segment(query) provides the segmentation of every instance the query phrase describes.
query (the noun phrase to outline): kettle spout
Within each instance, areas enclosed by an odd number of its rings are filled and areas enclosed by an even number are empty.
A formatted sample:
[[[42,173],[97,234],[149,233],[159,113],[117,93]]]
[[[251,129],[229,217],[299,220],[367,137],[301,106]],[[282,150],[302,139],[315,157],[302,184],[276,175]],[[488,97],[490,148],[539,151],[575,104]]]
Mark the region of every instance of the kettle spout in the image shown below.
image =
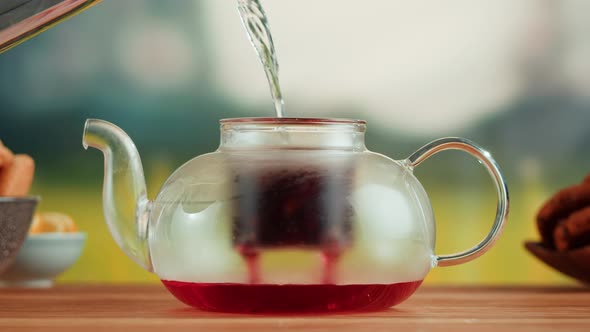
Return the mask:
[[[147,270],[152,272],[152,266],[147,242],[148,234],[148,223],[151,204],[147,197],[145,179],[139,154],[133,142],[125,132],[114,124],[105,121],[93,119],[88,119],[85,124],[83,136],[83,148],[93,147],[103,152],[104,158],[103,213],[110,231],[116,242],[128,256]]]

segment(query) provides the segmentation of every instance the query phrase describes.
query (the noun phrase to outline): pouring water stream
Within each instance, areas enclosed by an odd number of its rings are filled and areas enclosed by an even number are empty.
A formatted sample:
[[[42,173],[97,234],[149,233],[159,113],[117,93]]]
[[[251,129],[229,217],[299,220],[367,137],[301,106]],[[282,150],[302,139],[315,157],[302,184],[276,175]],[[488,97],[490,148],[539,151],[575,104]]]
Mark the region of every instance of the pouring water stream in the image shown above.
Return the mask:
[[[268,20],[263,8],[259,0],[238,0],[238,9],[243,25],[247,32],[250,41],[259,57],[260,61],[264,68],[269,84],[273,101],[275,106],[276,116],[280,118],[285,116],[284,103],[278,77],[279,67]]]

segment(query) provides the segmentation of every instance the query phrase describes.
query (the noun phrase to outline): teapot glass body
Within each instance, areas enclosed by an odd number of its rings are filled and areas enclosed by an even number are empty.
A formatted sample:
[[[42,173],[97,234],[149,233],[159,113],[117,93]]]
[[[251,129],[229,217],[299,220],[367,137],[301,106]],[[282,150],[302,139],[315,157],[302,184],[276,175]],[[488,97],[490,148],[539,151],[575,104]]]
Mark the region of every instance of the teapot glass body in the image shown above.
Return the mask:
[[[367,150],[364,143],[365,122],[353,120],[251,118],[221,120],[221,143],[217,151],[194,158],[178,169],[166,182],[153,202],[140,197],[136,201],[134,226],[140,242],[130,244],[144,252],[138,260],[158,275],[169,290],[182,301],[205,310],[249,312],[282,311],[360,311],[384,309],[403,301],[417,289],[431,268],[437,265],[450,265],[475,258],[489,248],[499,234],[506,217],[508,196],[500,171],[489,154],[468,140],[450,138],[436,141],[421,149],[408,159],[397,161]],[[413,168],[430,155],[444,149],[463,149],[481,160],[494,178],[498,191],[498,212],[493,229],[481,243],[462,253],[445,256],[434,255],[435,227],[433,212],[425,190],[413,174]],[[119,223],[107,209],[114,193],[108,192],[105,185],[105,212],[109,224]],[[107,161],[107,168],[118,168],[124,172],[134,167],[120,167]],[[90,124],[84,136],[98,133]],[[126,239],[120,239],[120,244],[125,248]],[[110,230],[120,233],[115,224]]]

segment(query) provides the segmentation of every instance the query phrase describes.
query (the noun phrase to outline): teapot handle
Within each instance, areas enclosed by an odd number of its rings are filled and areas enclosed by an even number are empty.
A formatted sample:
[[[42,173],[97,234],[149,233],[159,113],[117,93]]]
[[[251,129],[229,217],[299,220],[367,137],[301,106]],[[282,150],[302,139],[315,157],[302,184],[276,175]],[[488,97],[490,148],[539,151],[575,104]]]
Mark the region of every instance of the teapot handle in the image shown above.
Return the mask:
[[[422,147],[405,160],[406,165],[412,169],[434,154],[446,150],[461,150],[466,152],[478,159],[486,168],[494,181],[496,187],[498,200],[495,220],[491,230],[485,238],[479,243],[473,247],[465,251],[454,254],[435,256],[439,266],[450,266],[465,263],[478,257],[488,251],[498,238],[501,233],[506,221],[509,209],[509,198],[508,189],[501,171],[498,165],[489,152],[485,150],[475,143],[469,140],[461,138],[450,137],[436,140]]]

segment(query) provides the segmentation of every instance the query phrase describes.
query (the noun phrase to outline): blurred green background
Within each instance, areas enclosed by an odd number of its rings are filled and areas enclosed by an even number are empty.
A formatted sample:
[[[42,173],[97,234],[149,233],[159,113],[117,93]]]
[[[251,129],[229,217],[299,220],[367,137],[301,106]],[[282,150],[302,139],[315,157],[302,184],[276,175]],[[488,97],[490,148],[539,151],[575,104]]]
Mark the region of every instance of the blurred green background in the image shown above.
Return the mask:
[[[494,249],[474,262],[457,267],[436,269],[427,277],[427,283],[513,284],[571,283],[524,251],[523,241],[538,238],[533,219],[540,204],[559,188],[580,181],[590,170],[590,16],[590,3],[583,1],[452,1],[448,2],[367,0],[363,4],[305,0],[294,2],[265,1],[276,44],[288,116],[347,117],[368,119],[368,148],[400,160],[425,143],[440,136],[463,136],[476,141],[491,151],[504,170],[511,193],[511,214],[504,233]],[[141,153],[151,199],[173,170],[192,157],[216,149],[218,142],[218,119],[243,116],[271,116],[273,111],[264,74],[239,22],[234,1],[198,0],[182,1],[130,0],[106,1],[0,56],[0,139],[15,152],[32,154],[38,164],[33,194],[43,197],[39,210],[68,212],[89,236],[85,251],[77,264],[59,278],[59,282],[157,282],[157,278],[136,266],[114,243],[103,220],[101,196],[103,158],[96,150],[84,151],[80,141],[85,118],[95,117],[116,123],[132,137]],[[495,210],[495,195],[487,173],[477,162],[458,152],[450,152],[432,159],[415,171],[431,197],[437,219],[437,254],[463,250],[479,241],[490,228]]]

